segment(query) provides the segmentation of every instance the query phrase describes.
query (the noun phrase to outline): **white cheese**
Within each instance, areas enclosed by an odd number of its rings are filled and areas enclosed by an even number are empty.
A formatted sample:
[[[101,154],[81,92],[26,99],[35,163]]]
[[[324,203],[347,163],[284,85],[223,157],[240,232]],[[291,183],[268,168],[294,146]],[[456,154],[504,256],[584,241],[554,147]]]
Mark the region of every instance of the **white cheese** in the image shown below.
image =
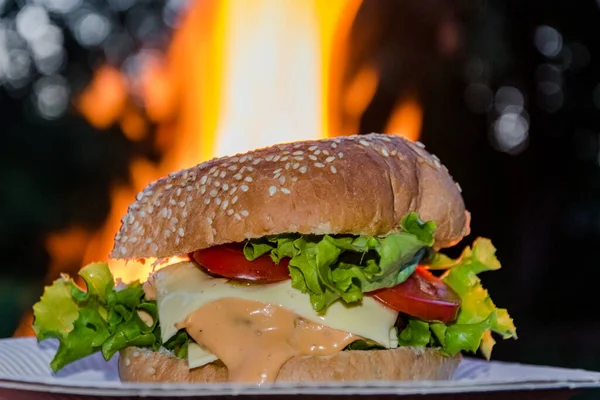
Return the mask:
[[[311,306],[309,295],[292,288],[290,280],[269,284],[231,284],[227,279],[211,277],[191,262],[183,262],[159,270],[150,278],[156,290],[158,310],[162,336],[164,343],[177,332],[176,324],[182,322],[189,314],[210,302],[225,298],[237,298],[278,305],[312,321],[331,328],[355,334],[374,341],[387,348],[394,348],[398,346],[395,325],[397,313],[385,307],[370,297],[364,297],[361,305],[349,306],[345,303],[338,301],[329,306],[325,313],[319,314]],[[191,345],[188,354],[190,368],[198,367],[213,361],[217,358],[197,345]]]

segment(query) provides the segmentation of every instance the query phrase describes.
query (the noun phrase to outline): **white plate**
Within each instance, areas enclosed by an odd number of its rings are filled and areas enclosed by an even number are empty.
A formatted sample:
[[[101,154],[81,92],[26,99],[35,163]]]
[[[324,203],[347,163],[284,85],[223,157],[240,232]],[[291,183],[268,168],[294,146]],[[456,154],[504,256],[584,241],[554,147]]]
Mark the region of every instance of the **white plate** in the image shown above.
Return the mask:
[[[164,396],[175,397],[188,396],[275,395],[387,395],[471,393],[507,390],[523,390],[600,388],[600,372],[537,366],[499,362],[487,362],[468,358],[463,361],[450,381],[384,382],[372,381],[364,382],[317,384],[276,384],[260,388],[248,385],[230,384],[136,384],[119,382],[116,356],[107,364],[99,353],[74,363],[55,374],[49,369],[49,363],[56,351],[57,341],[49,340],[38,344],[34,338],[0,339],[0,399],[2,399],[2,389],[8,389],[63,394],[103,396]]]

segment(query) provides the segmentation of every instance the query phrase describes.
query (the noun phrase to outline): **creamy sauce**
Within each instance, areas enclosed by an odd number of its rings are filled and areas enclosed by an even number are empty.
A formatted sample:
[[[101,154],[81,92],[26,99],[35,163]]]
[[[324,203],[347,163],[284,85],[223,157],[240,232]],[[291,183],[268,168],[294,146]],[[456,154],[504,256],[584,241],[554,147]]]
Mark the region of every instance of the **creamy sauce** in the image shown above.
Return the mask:
[[[176,327],[180,329],[185,328],[194,340],[219,358],[228,368],[230,382],[244,382],[261,384],[274,381],[282,365],[292,357],[306,355],[331,355],[340,351],[349,344],[361,338],[356,335],[327,327],[313,322],[285,309],[275,305],[234,298],[225,298],[208,303],[190,315]]]

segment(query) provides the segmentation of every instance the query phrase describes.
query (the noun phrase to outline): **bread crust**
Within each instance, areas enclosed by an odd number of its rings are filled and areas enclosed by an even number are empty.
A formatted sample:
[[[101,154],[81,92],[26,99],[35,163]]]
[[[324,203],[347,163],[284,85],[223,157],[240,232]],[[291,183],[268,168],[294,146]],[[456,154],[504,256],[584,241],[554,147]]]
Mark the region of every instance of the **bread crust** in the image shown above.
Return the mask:
[[[460,191],[445,167],[421,145],[393,135],[369,134],[277,145],[230,157],[217,158],[172,174],[147,186],[130,206],[115,240],[111,258],[171,257],[220,244],[284,233],[325,234],[385,235],[398,230],[401,218],[409,212],[417,212],[422,219],[436,221],[435,248],[452,246],[469,233],[469,220]]]
[[[311,356],[295,357],[287,361],[280,370],[275,382],[299,382],[364,381],[378,380],[390,381],[429,380],[449,380],[462,359],[461,354],[451,357],[442,355],[439,350],[430,348],[400,347],[396,349],[368,351],[343,351],[331,356]],[[219,360],[199,368],[189,369],[186,361],[175,357],[166,352],[154,352],[144,349],[130,347],[120,351],[119,372],[122,381],[127,382],[207,383],[227,383],[228,374],[226,366]]]

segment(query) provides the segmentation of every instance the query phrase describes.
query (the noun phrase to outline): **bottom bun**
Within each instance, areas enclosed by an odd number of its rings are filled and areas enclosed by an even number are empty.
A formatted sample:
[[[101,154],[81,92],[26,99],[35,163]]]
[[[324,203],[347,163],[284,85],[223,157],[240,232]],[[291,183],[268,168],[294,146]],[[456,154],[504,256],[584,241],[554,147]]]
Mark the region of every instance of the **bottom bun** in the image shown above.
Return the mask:
[[[331,356],[301,356],[290,359],[283,365],[276,379],[277,382],[344,381],[387,380],[449,380],[460,362],[461,354],[451,357],[442,355],[437,349],[423,348],[401,347],[396,349],[364,351],[357,350],[343,351]],[[120,351],[119,372],[122,381],[127,382],[215,383],[226,383],[228,378],[227,367],[219,360],[201,367],[189,369],[186,361],[175,357],[164,351],[154,352],[147,349],[130,347]]]

